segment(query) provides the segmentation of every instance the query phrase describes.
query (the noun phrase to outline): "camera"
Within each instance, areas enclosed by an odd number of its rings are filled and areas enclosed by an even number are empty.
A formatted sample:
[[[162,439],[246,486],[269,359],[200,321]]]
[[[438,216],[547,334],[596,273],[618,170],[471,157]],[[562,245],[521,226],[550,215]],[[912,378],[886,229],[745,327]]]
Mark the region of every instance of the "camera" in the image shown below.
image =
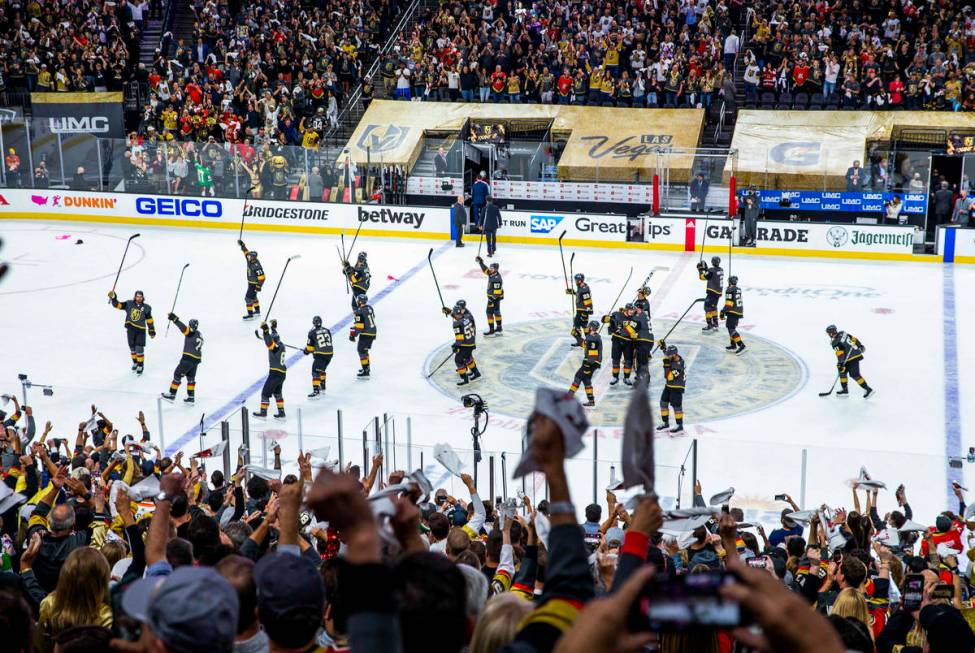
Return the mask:
[[[18,379],[23,382],[24,381],[26,381],[28,377],[27,374],[20,373],[19,375],[18,373]]]
[[[628,619],[631,632],[672,632],[691,628],[722,629],[739,627],[751,623],[750,615],[736,602],[722,597],[721,588],[735,581],[735,575],[724,571],[708,572],[675,576],[662,573],[650,579],[631,609]]]
[[[462,395],[461,400],[464,407],[474,409],[475,414],[484,413],[487,409],[487,404],[479,395],[475,394]]]

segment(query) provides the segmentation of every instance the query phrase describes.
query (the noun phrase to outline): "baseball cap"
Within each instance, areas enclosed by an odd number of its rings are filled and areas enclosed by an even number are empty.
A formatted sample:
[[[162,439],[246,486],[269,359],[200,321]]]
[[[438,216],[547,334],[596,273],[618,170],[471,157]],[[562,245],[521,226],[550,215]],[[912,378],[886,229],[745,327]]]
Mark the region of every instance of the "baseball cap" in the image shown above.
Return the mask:
[[[257,589],[257,600],[259,612],[263,615],[280,617],[297,608],[312,608],[321,613],[324,608],[325,598],[325,588],[321,577],[314,565],[307,559],[294,555],[283,553],[273,553],[263,556],[254,567],[253,576]]]
[[[605,540],[608,546],[612,547],[615,546],[621,546],[624,539],[624,533],[622,529],[618,527],[610,527],[605,534]]]
[[[210,652],[227,653],[232,652],[238,617],[239,605],[237,594],[228,581],[210,567],[179,567],[169,576],[151,576],[133,583],[125,592],[122,599],[122,607],[127,614],[149,625],[156,636],[165,643],[169,650],[184,653],[205,653]]]
[[[960,611],[949,605],[927,605],[919,612],[919,622],[925,632],[931,653],[972,650],[975,645],[975,635]]]

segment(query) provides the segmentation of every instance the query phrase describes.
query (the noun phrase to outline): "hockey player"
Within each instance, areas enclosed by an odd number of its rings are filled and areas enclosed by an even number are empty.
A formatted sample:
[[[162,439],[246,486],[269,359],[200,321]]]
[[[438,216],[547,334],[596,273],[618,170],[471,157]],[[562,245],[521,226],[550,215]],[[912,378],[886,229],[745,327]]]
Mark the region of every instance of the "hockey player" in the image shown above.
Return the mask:
[[[245,295],[245,302],[247,313],[243,318],[245,320],[253,319],[260,315],[260,303],[258,299],[258,293],[261,289],[265,280],[265,275],[262,267],[258,259],[258,255],[257,251],[248,250],[246,246],[242,240],[237,240],[238,244],[243,252],[247,263],[247,291]]]
[[[498,262],[494,262],[486,267],[482,258],[478,255],[476,259],[483,273],[488,276],[486,313],[489,330],[483,333],[487,336],[492,334],[503,335],[502,318],[500,310],[500,303],[504,297],[503,284]]]
[[[723,283],[723,271],[720,265],[720,257],[712,256],[710,269],[704,261],[699,261],[697,267],[700,279],[706,281],[706,296],[704,305],[706,324],[702,331],[709,334],[718,331],[718,320],[717,303],[722,293]]]
[[[669,427],[670,408],[673,408],[676,425],[670,432],[676,434],[683,432],[683,416],[682,399],[685,387],[685,372],[683,358],[679,355],[677,346],[667,346],[665,342],[661,340],[659,345],[666,355],[663,361],[663,366],[665,377],[665,386],[660,397],[660,412],[662,423],[657,427],[656,431],[666,431]]]
[[[643,313],[646,314],[648,319],[650,319],[650,302],[648,298],[651,291],[649,287],[642,287],[637,291],[638,297],[633,303],[634,307],[640,308]]]
[[[473,317],[466,309],[466,302],[460,299],[451,312],[453,331],[455,340],[452,346],[457,373],[461,377],[458,386],[463,386],[481,377],[480,373],[473,358],[473,353],[476,346],[476,327]]]
[[[195,381],[197,369],[202,359],[203,338],[198,329],[198,321],[191,318],[187,324],[183,324],[175,313],[169,313],[167,317],[179,330],[184,336],[184,344],[181,358],[174,372],[173,378],[168,392],[161,394],[162,398],[172,401],[176,398],[176,394],[181,382],[182,376],[187,378],[187,396],[183,401],[188,404],[193,404],[195,400]]]
[[[743,306],[740,288],[738,286],[738,276],[729,277],[726,292],[725,304],[720,313],[720,319],[726,320],[726,327],[729,333],[730,343],[726,350],[738,354],[742,353],[746,347],[737,331],[737,326],[743,314]]]
[[[131,369],[139,375],[143,373],[144,368],[146,337],[147,331],[150,338],[154,338],[156,334],[150,306],[144,302],[144,293],[138,289],[134,294],[134,298],[120,303],[114,290],[107,294],[113,307],[126,313],[125,325],[132,364]]]
[[[603,323],[608,325],[608,329],[611,339],[612,380],[609,385],[617,385],[619,381],[621,358],[624,363],[624,382],[628,385],[630,384],[629,377],[631,370],[633,354],[632,343],[626,329],[627,320],[634,309],[633,304],[628,303],[622,309],[618,309],[611,314],[602,318]]]
[[[331,332],[328,328],[324,327],[320,316],[313,316],[313,328],[308,333],[306,344],[304,351],[305,355],[313,355],[312,374],[312,392],[307,396],[311,399],[317,399],[324,391],[327,377],[326,370],[333,357],[333,345]]]
[[[578,273],[574,275],[575,289],[566,289],[566,293],[575,296],[575,312],[571,334],[575,339],[574,347],[582,347],[583,343],[583,332],[593,312],[593,304],[589,287],[585,282],[584,274]]]
[[[636,378],[644,377],[649,378],[649,358],[653,343],[653,336],[649,316],[649,303],[643,294],[643,304],[639,298],[634,304],[634,310],[631,320],[631,328],[636,333],[632,336],[633,354],[636,361]]]
[[[864,389],[864,398],[871,396],[874,392],[860,373],[859,367],[865,351],[865,345],[854,336],[843,331],[839,331],[835,325],[830,325],[825,329],[831,340],[831,345],[838,360],[837,365],[840,377],[841,390],[837,392],[837,396],[848,396],[848,374]]]
[[[349,340],[355,342],[358,337],[357,349],[359,356],[361,368],[356,377],[367,380],[370,376],[370,360],[369,351],[377,335],[374,310],[368,303],[368,297],[364,294],[357,294],[355,298],[356,307],[354,313],[355,322],[350,331]]]
[[[580,384],[584,386],[587,400],[584,406],[595,407],[594,393],[592,383],[592,378],[601,365],[602,355],[602,339],[598,332],[600,324],[595,321],[589,321],[587,328],[587,332],[584,343],[584,357],[580,366],[568,391],[571,396],[578,390]]]
[[[261,392],[260,411],[252,413],[254,417],[266,418],[270,398],[273,394],[276,401],[277,411],[275,418],[282,419],[286,417],[284,409],[283,386],[286,376],[286,351],[277,331],[277,320],[271,320],[270,325],[264,321],[259,326],[263,334],[263,340],[268,350],[269,370],[267,378]]]
[[[357,297],[360,295],[366,295],[369,289],[371,280],[371,276],[367,261],[367,255],[365,251],[358,253],[356,265],[352,266],[347,260],[343,262],[343,270],[352,289],[353,300],[352,301],[352,308],[354,312],[357,308]]]

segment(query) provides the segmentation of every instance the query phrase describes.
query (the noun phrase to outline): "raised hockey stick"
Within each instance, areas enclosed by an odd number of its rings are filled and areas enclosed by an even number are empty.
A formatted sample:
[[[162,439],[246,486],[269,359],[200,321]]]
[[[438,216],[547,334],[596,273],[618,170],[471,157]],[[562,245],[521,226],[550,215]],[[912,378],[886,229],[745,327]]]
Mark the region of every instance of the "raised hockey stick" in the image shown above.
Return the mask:
[[[440,369],[454,356],[454,352],[451,351],[446,358],[431,371],[426,377],[426,380],[430,378]]]
[[[347,295],[350,293],[350,287],[348,277],[345,273],[344,269],[345,259],[342,253],[339,249],[338,245],[336,245],[336,251],[340,258],[340,262],[343,267],[343,273],[345,280],[345,284]]]
[[[281,286],[290,262],[295,259],[301,258],[301,255],[293,255],[287,259],[281,274],[267,312],[264,317],[264,321],[268,322],[272,310],[275,302],[276,297]],[[254,333],[257,338],[262,339],[257,328]]]
[[[480,232],[480,233],[478,249],[477,256],[480,257],[480,254],[483,242],[484,236],[484,232],[482,228]]]
[[[241,220],[238,240],[242,240],[242,234],[244,226],[248,204],[248,196],[253,190],[256,186],[251,186],[246,191]]]
[[[141,235],[137,233],[129,237],[123,254],[115,280],[112,287],[112,293],[116,290],[117,283],[120,276],[129,247],[132,241]]]
[[[704,222],[704,226],[702,240],[701,251],[699,261],[700,263],[703,259],[704,251],[706,243],[707,237],[707,229],[709,217],[705,217]]]
[[[650,272],[639,287],[640,288],[648,287],[647,286],[652,278],[656,271],[665,271],[670,269],[669,267],[661,266],[655,266]]]
[[[843,373],[838,371],[833,383],[828,391],[823,393],[818,393],[818,396],[823,397],[829,396],[834,392],[836,384],[839,380],[842,374]],[[843,361],[842,367],[845,368],[847,362],[852,351],[852,345]]]
[[[345,246],[344,233],[344,229],[340,233],[341,245],[340,260],[343,265],[347,262],[348,256]],[[350,285],[348,275],[346,275],[343,267],[343,274],[345,278],[345,284],[347,295],[350,293]]]
[[[685,311],[666,334],[656,343],[650,353],[651,357],[655,351],[659,349],[659,341],[667,341],[666,340],[690,311],[697,303],[705,301],[705,297],[694,299]]]
[[[574,285],[575,283],[573,266],[574,262],[575,252],[572,252],[570,256],[569,269],[569,278],[571,279],[570,283]],[[571,305],[570,314],[575,316],[576,305],[575,298],[574,294],[570,296],[570,307]]]
[[[346,250],[346,256],[350,255],[354,249],[355,243],[357,239],[362,226],[364,222],[361,219],[357,228],[352,242],[348,250]],[[344,245],[344,239],[343,242]]]
[[[174,313],[177,300],[181,286],[181,284],[186,268],[189,267],[189,263],[186,263],[182,268],[179,279],[171,310],[170,313]],[[164,337],[168,337],[168,333],[171,321],[167,320],[166,332]]]
[[[631,266],[628,275],[618,294],[611,305],[610,312],[612,312],[616,307],[622,295],[632,276],[633,270]],[[603,324],[600,320],[600,325],[597,334],[601,331]]]
[[[433,265],[432,260],[432,256],[434,249],[430,248],[427,259],[435,284],[442,308],[445,312],[447,308],[443,299],[442,295]]]
[[[565,289],[568,291],[570,288],[566,268],[563,249],[562,245],[562,241],[566,234],[566,231],[563,231],[558,239],[558,243],[562,265],[565,284]]]

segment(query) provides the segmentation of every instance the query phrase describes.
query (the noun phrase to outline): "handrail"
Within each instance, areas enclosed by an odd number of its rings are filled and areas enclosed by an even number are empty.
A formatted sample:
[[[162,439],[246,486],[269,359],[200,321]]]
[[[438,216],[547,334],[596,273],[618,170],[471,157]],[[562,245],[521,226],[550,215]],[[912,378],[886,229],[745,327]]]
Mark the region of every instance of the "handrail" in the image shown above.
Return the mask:
[[[400,20],[390,35],[386,43],[381,49],[373,62],[363,77],[374,77],[385,57],[393,47],[400,34],[414,14],[423,0],[414,0],[403,13]],[[349,100],[336,118],[336,126],[327,131],[323,140],[333,138],[343,121],[362,98],[362,84],[361,80],[350,96]]]

